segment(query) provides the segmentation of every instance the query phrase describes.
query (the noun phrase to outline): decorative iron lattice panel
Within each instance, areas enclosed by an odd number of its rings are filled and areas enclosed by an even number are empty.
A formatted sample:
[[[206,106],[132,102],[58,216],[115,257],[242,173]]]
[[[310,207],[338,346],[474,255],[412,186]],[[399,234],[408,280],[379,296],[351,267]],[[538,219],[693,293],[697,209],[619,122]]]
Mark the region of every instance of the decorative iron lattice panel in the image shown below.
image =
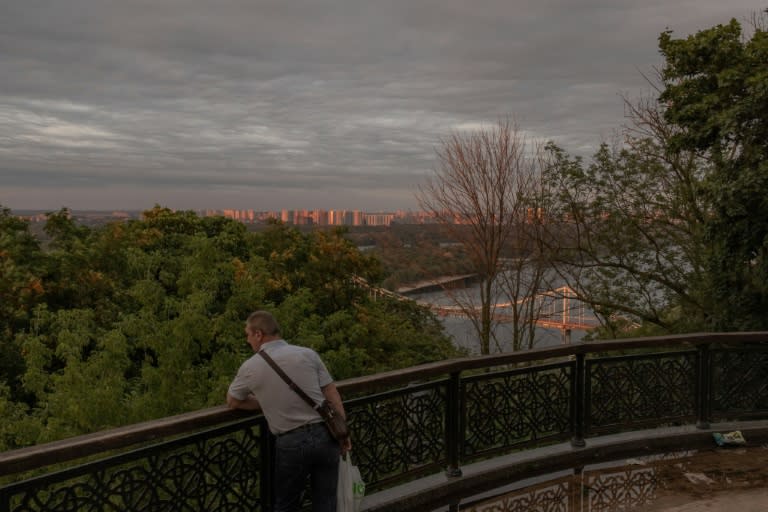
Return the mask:
[[[590,471],[556,479],[545,483],[519,489],[486,499],[478,503],[461,506],[463,512],[613,512],[621,510],[638,510],[647,506],[657,499],[660,480],[658,469],[652,462],[674,460],[689,456],[692,452],[679,452],[672,454],[664,454],[640,459],[653,465],[636,468],[606,469]]]
[[[507,494],[490,499],[462,510],[468,512],[567,512],[572,510],[570,496],[572,483],[568,481],[562,481],[531,489],[518,490]]]
[[[398,479],[439,467],[445,463],[445,428],[446,386],[445,381],[441,381],[351,401],[345,405],[350,419],[353,447],[353,460],[360,470],[363,480],[369,483],[368,490],[380,488],[393,478]]]
[[[626,470],[618,472],[589,474],[584,475],[585,486],[584,493],[586,504],[583,510],[591,512],[613,512],[619,510],[633,510],[646,505],[656,499],[658,483],[657,471],[653,468],[643,468],[635,470]]]
[[[138,512],[215,510],[225,512],[248,512],[261,510],[259,482],[259,456],[260,446],[259,427],[251,427],[223,436],[214,431],[207,437],[193,436],[190,442],[180,445],[179,440],[142,449],[131,453],[76,467],[51,475],[32,479],[9,486],[6,491],[12,512],[82,512],[125,511]]]
[[[466,379],[462,384],[462,394],[466,411],[463,416],[465,421],[464,432],[463,455],[470,456],[505,450],[520,444],[547,438],[564,438],[570,435],[570,421],[571,382],[573,371],[572,363],[554,365],[483,375]]]
[[[764,349],[760,350],[738,351],[733,349],[729,351],[712,351],[712,414],[719,419],[738,419],[742,417],[754,417],[768,412],[768,352]]]
[[[586,373],[587,377],[587,428],[603,431],[647,424],[659,425],[693,417],[695,413],[696,371],[697,356],[693,351],[684,353],[652,354],[587,361]]]

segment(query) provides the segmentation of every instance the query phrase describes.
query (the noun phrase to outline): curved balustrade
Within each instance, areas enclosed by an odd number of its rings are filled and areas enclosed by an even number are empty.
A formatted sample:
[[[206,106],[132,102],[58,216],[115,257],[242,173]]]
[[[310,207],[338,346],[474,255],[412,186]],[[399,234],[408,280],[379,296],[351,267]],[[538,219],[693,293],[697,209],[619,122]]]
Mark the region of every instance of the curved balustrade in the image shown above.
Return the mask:
[[[583,343],[531,351],[451,360],[339,382],[353,431],[354,455],[371,492],[444,470],[448,476],[460,476],[462,465],[514,451],[570,440],[574,446],[586,446],[593,436],[660,426],[694,424],[705,428],[710,422],[768,418],[768,333],[722,333]],[[228,410],[223,406],[0,454],[0,510],[27,511],[129,510],[134,511],[179,510],[268,510],[273,442],[262,417]]]

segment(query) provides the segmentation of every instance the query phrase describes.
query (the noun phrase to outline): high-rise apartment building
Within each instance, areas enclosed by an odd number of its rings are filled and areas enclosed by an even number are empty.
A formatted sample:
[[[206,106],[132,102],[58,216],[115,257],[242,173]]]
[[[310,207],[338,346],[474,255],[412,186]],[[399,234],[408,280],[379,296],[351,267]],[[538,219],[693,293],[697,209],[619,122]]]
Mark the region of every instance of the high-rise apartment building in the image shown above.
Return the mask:
[[[283,209],[279,211],[255,211],[251,209],[238,210],[234,209],[226,209],[222,210],[209,210],[199,211],[201,215],[210,216],[221,215],[245,223],[258,223],[265,222],[271,219],[278,219],[288,225],[339,226],[388,226],[395,222],[417,224],[431,223],[435,222],[434,216],[427,212],[398,210],[394,212],[379,212],[369,213],[359,210],[324,210],[320,209],[310,210],[306,209],[298,210]],[[528,217],[542,215],[540,211],[533,212],[529,210]],[[467,220],[455,215],[454,222],[462,223]]]
[[[312,213],[312,220],[314,225],[322,226],[326,226],[329,224],[328,219],[329,219],[327,210],[314,210]]]
[[[365,225],[372,226],[389,226],[392,222],[396,215],[392,213],[372,213],[370,214],[364,214],[363,216]]]

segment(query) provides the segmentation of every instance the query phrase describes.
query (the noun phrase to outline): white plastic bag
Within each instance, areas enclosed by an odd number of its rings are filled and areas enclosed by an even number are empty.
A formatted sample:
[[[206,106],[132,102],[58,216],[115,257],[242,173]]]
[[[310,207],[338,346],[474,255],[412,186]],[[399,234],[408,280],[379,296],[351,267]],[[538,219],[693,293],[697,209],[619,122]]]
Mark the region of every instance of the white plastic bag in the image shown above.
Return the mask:
[[[339,467],[339,472],[337,492],[337,512],[359,512],[361,505],[362,499],[365,493],[365,484],[362,479],[359,470],[357,466],[352,465],[351,456],[348,454],[341,456]]]

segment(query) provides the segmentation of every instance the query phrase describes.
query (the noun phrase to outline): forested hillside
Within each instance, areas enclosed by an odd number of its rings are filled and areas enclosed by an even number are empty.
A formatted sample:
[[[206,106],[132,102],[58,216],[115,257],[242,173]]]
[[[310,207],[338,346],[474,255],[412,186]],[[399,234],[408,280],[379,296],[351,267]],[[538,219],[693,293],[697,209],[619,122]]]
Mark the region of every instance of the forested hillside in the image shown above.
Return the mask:
[[[375,258],[363,254],[339,232],[301,232],[277,223],[261,233],[249,233],[239,222],[154,207],[139,221],[120,222],[92,228],[75,225],[66,210],[50,215],[45,229],[51,240],[44,250],[25,223],[0,208],[0,417],[0,451],[221,404],[227,386],[241,362],[251,354],[243,333],[244,318],[255,309],[269,309],[281,322],[285,339],[318,350],[337,380],[451,357],[457,354],[433,315],[411,303],[385,300],[372,301],[365,290],[355,287],[349,277],[356,275],[375,282],[381,278],[381,267]]]

